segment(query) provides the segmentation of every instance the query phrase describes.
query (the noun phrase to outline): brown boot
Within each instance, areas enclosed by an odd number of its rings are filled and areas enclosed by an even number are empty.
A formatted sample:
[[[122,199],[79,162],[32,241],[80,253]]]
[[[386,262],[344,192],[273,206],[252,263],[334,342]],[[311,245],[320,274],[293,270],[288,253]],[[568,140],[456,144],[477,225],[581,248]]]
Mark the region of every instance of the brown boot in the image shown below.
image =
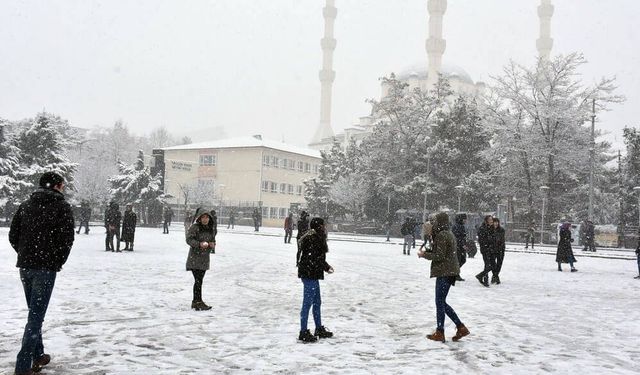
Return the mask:
[[[462,325],[457,326],[457,330],[455,335],[452,338],[453,341],[459,341],[461,338],[470,334],[470,332],[463,323]]]
[[[430,334],[427,335],[427,338],[431,340],[436,341],[445,342],[445,338],[444,331],[438,330],[437,329],[434,333]]]

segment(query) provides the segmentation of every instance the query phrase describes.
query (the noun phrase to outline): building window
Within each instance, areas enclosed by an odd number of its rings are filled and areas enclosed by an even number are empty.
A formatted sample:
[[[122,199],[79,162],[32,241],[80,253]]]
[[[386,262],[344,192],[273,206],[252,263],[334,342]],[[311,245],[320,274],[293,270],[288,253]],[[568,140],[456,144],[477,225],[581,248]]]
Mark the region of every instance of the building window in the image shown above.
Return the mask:
[[[294,186],[292,184],[288,184],[287,186],[288,190],[287,189],[288,194],[293,195],[294,193]]]
[[[270,207],[269,210],[270,215],[268,216],[271,218],[278,218],[278,211],[279,211],[277,207]]]
[[[278,184],[274,182],[270,182],[270,190],[272,193],[276,193],[278,192],[277,188],[278,190]]]
[[[262,206],[261,211],[262,218],[269,218],[269,208],[267,207],[263,207]]]
[[[280,219],[284,219],[287,215],[287,209],[285,208],[280,208],[279,211],[279,217]]]
[[[216,164],[216,155],[200,155],[199,164],[201,166],[215,166]]]
[[[271,156],[271,163],[273,167],[278,168],[279,168],[279,158],[275,156]]]
[[[262,181],[262,192],[268,192],[269,188],[269,181]]]
[[[311,167],[310,163],[305,163],[304,165],[304,169],[305,173],[310,173],[311,171]]]
[[[281,168],[286,169],[288,169],[288,164],[289,160],[285,158],[281,159]]]
[[[295,165],[295,160],[290,159],[289,162],[289,169],[291,170],[295,170],[296,166]]]
[[[303,187],[300,185],[299,184],[296,188],[296,194],[298,195],[302,195]]]
[[[318,164],[314,164],[314,173],[317,174],[319,173],[319,166]]]
[[[297,164],[297,169],[299,172],[303,172],[303,167],[304,163],[300,161],[298,161]]]
[[[268,166],[266,167],[270,166],[270,156],[268,155],[263,155],[263,166]]]
[[[285,183],[281,183],[280,186],[280,193],[282,194],[286,194],[286,185]]]

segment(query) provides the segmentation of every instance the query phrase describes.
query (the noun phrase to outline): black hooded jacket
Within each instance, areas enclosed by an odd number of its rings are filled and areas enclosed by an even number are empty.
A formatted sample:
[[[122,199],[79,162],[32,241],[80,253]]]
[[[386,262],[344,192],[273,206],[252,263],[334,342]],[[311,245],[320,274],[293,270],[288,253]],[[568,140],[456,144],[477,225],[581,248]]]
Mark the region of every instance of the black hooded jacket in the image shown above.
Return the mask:
[[[65,200],[63,194],[57,191],[49,189],[39,189],[31,195],[29,199],[21,204],[12,220],[9,235],[9,240],[12,246],[18,254],[16,266],[20,268],[55,271],[60,271],[67,260],[74,240],[74,219],[71,207]]]

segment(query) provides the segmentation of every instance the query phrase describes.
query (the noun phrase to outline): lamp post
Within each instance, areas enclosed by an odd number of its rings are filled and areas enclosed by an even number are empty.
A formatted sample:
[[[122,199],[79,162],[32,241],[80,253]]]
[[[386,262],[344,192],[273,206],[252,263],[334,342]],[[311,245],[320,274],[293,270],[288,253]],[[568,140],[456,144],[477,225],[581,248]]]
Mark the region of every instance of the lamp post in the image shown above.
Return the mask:
[[[550,188],[547,186],[542,185],[544,186],[540,186],[540,189],[542,193],[542,205],[541,226],[541,240],[540,244],[542,245],[543,243],[544,227],[545,209],[546,199],[546,195],[548,191]]]
[[[455,186],[455,188],[458,193],[458,210],[457,208],[458,214],[461,210],[461,196],[463,188],[462,184],[457,186]]]
[[[640,186],[636,186],[633,189],[635,193],[636,192],[638,199],[638,203],[637,207],[638,211],[638,224],[640,229]]]
[[[220,224],[222,225],[223,223],[222,216],[223,218],[223,191],[226,186],[225,184],[220,183],[218,186],[220,190],[220,203],[219,216],[221,220]]]

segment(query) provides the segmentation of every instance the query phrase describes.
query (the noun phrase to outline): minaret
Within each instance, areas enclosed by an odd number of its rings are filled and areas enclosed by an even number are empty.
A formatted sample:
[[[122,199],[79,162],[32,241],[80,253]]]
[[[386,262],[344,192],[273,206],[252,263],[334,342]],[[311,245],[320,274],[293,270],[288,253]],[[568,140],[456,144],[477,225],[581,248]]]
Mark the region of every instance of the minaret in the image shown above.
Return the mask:
[[[322,139],[334,136],[331,126],[332,85],[335,78],[335,72],[332,68],[333,56],[333,52],[336,46],[336,40],[333,36],[334,26],[334,22],[337,15],[337,9],[335,6],[335,0],[326,0],[326,5],[323,9],[323,14],[325,21],[325,31],[324,36],[321,40],[321,46],[323,53],[323,62],[322,69],[319,73],[319,77],[321,85],[320,122],[312,139],[312,143],[320,142]]]
[[[538,7],[538,14],[540,21],[540,36],[537,40],[537,48],[540,58],[547,60],[549,59],[554,40],[551,37],[551,18],[554,12],[554,7],[551,3],[551,0],[541,0],[540,4]]]
[[[439,73],[442,65],[442,57],[446,48],[446,42],[443,38],[443,17],[447,7],[447,0],[428,0],[429,26],[429,36],[426,42],[426,50],[428,57],[428,71],[427,87],[430,88],[437,82]]]

